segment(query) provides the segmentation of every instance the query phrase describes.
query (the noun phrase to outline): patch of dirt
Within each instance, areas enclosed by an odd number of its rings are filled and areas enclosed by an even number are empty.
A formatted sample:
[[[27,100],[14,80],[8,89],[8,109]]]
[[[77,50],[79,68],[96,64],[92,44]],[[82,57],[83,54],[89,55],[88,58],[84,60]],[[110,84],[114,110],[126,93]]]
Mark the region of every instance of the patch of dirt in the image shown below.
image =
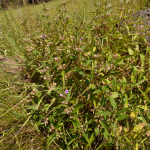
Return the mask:
[[[148,43],[150,43],[150,8],[147,8],[149,9],[137,11],[136,13],[132,15],[132,19],[122,19],[119,24],[116,24],[116,26],[117,28],[122,26],[124,22],[128,24],[131,24],[133,28],[133,31],[130,32],[138,32],[140,34],[144,34],[145,37]]]
[[[145,32],[144,30],[145,33],[144,33],[146,36],[147,41],[150,43],[150,8],[147,8],[149,9],[137,11],[134,15],[133,13],[133,17],[137,19],[135,20],[138,20],[138,18],[142,19],[144,24],[139,25],[138,28],[145,28]],[[136,23],[135,25],[134,23],[134,27],[137,27]]]
[[[0,66],[4,71],[9,72],[15,74],[19,73],[20,68],[16,61],[15,62],[12,58],[8,58],[1,55],[0,58],[0,64],[1,62]]]
[[[145,24],[150,25],[150,7],[149,9],[137,11],[137,13],[132,15],[134,16],[133,17],[137,18],[141,17],[142,18],[145,20]]]
[[[19,77],[22,71],[22,69],[21,65],[11,58],[3,57],[5,56],[0,55],[0,79],[5,78],[6,75],[11,75],[9,76],[14,75],[16,76],[17,79]]]
[[[19,77],[23,82],[26,82],[27,83],[32,81],[30,77],[29,79],[29,77],[25,71],[26,70],[24,66],[22,61],[18,61],[18,62],[13,59],[14,58],[8,57],[7,57],[0,55],[0,81],[9,80],[7,79],[12,80],[18,81]]]

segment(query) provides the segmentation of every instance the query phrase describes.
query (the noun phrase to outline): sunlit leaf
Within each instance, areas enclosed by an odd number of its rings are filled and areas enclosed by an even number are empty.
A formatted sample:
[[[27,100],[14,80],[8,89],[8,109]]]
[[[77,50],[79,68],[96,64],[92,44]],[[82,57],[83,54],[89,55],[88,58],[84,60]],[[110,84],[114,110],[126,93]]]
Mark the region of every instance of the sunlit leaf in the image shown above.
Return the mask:
[[[141,61],[142,63],[142,67],[144,67],[144,64],[145,58],[144,54],[140,54]]]
[[[130,48],[128,48],[129,54],[132,55],[134,54],[133,50]]]
[[[145,123],[141,123],[137,125],[133,128],[133,132],[137,132],[141,130],[145,127],[146,124]]]
[[[112,92],[110,98],[114,99],[118,97],[119,97],[119,93],[117,92]]]
[[[133,111],[130,116],[131,118],[134,117],[132,118],[136,117],[135,113]]]
[[[91,55],[91,52],[88,52],[84,53],[85,56],[87,56]]]
[[[94,53],[96,51],[96,47],[94,47],[93,50]]]
[[[130,31],[128,26],[126,24],[125,26],[127,30],[128,36],[130,36]]]
[[[63,88],[65,88],[65,71],[62,71],[62,75],[63,83]]]

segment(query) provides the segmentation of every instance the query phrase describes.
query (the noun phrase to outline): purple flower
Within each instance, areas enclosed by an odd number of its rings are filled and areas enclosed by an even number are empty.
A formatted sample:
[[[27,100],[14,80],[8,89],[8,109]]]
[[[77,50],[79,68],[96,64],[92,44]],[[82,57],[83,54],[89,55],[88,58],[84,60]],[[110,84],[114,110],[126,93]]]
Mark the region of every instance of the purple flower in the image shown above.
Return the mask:
[[[68,92],[69,94],[69,90],[65,90],[66,95]],[[64,95],[60,93],[60,97],[63,97]]]
[[[65,90],[65,93],[69,93],[69,90]]]
[[[41,122],[44,122],[44,119],[41,119]]]
[[[80,41],[84,39],[82,38],[79,39]]]
[[[44,33],[43,37],[46,38],[46,35]]]
[[[62,93],[61,95],[60,93],[60,97],[63,97]]]
[[[41,35],[40,38],[44,40],[46,37],[45,33],[42,37]]]

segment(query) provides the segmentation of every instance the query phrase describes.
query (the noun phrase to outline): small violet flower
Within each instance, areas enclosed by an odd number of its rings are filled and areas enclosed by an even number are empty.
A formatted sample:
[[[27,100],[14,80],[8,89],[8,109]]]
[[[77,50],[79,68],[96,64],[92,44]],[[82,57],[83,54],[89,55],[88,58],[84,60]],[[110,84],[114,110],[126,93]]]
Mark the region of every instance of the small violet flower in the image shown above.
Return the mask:
[[[65,93],[69,93],[69,90],[65,90]]]
[[[66,95],[68,92],[69,94],[69,90],[65,90]],[[60,97],[63,97],[65,95],[61,94],[60,93]]]
[[[40,38],[44,40],[46,37],[45,33],[42,37],[41,35]]]
[[[82,38],[79,39],[80,41],[84,39]]]
[[[63,97],[62,93],[61,95],[60,93],[60,97]]]
[[[41,122],[44,122],[44,119],[41,119]]]

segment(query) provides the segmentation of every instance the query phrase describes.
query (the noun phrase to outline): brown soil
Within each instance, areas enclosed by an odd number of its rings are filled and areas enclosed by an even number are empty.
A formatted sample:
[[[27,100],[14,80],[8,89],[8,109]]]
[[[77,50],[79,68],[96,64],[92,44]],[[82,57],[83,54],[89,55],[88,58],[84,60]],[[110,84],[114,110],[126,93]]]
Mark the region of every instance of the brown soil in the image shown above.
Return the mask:
[[[116,25],[117,28],[120,27],[118,28],[122,27],[123,23],[128,24],[132,26],[132,28],[131,32],[133,33],[137,32],[142,35],[144,35],[146,39],[149,44],[148,45],[150,44],[150,8],[146,8],[148,9],[138,11],[134,14],[132,15],[132,19],[123,19],[118,23]]]
[[[9,76],[14,75],[17,77],[19,77],[21,72],[22,72],[22,68],[21,65],[11,58],[3,57],[5,56],[0,55],[0,79],[5,78],[5,76],[11,75]]]
[[[147,42],[149,42],[150,44],[150,8],[147,8],[149,9],[137,11],[137,13],[133,14],[133,18],[137,19],[133,21],[135,22],[139,19],[142,19],[143,20],[143,24],[142,24],[138,26],[135,24],[134,23],[134,27],[143,28],[145,29],[144,33],[146,36]]]

